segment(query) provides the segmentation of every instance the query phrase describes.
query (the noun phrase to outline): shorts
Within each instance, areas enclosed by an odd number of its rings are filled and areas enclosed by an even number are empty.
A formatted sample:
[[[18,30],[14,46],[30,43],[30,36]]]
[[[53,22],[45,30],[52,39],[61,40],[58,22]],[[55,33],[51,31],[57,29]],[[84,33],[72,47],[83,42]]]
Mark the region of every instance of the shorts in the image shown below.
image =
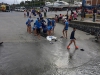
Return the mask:
[[[39,28],[36,29],[38,35],[39,34],[40,34],[41,29]]]
[[[27,24],[27,26],[31,26],[31,24]]]
[[[72,40],[76,40],[74,39],[69,39]]]
[[[69,29],[64,29],[64,31],[67,31]]]

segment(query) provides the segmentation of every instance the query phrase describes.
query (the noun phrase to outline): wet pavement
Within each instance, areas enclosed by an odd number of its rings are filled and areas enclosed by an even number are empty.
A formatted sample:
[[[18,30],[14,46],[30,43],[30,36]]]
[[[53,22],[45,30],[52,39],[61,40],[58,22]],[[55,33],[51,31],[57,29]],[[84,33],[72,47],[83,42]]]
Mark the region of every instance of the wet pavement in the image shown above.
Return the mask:
[[[78,30],[76,32],[76,41],[79,48],[78,50],[75,50],[74,45],[71,45],[70,53],[66,48],[70,40],[71,39],[67,38],[69,39],[60,38],[62,35],[62,31],[64,26],[60,24],[57,24],[55,30],[55,34],[53,34],[57,37],[58,41],[57,42],[53,41],[53,44],[52,44],[43,37],[41,37],[41,40],[38,40],[37,37],[32,34],[28,34],[26,31],[26,28],[25,21],[28,19],[23,17],[23,13],[19,12],[14,12],[10,13],[0,13],[0,40],[5,42],[4,43],[1,47],[0,45],[0,75],[100,75],[100,70],[99,72],[100,66],[100,43],[96,43],[93,38],[95,37],[91,35],[86,35],[86,33]],[[70,34],[72,30],[72,28],[69,28],[68,33],[68,38],[69,36],[70,38]],[[70,60],[69,56],[70,54],[73,56]],[[84,49],[86,51],[81,51],[80,49]]]

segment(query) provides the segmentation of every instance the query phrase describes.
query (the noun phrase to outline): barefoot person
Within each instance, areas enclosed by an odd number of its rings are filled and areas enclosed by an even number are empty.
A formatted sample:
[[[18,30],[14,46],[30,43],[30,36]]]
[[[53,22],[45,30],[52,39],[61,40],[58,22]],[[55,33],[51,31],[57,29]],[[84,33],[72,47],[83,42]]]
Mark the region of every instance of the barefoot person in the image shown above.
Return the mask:
[[[69,24],[67,20],[65,20],[65,24],[64,28],[62,32],[63,32],[63,38],[64,36],[67,40],[67,33]]]
[[[36,24],[36,30],[38,38],[39,39],[40,39],[40,35],[42,26],[40,20],[38,20]]]
[[[76,28],[73,28],[73,32],[72,30],[70,38],[71,39],[69,45],[68,44],[67,49],[70,49],[70,45],[71,45],[73,41],[74,43],[75,49],[79,49],[78,48],[76,45],[76,41],[74,40],[76,40],[75,35]]]
[[[56,23],[53,17],[52,24],[52,30],[54,35],[54,31],[56,24]]]

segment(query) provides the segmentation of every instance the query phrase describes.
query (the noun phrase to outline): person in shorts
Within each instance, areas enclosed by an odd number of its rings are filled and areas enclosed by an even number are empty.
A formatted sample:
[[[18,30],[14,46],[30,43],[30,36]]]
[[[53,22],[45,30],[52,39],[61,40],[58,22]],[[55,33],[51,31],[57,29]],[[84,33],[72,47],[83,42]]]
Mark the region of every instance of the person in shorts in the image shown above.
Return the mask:
[[[62,32],[63,32],[63,38],[64,36],[67,40],[67,33],[69,24],[67,20],[65,20],[65,24],[64,28]]]
[[[34,23],[33,28],[33,34],[36,35],[36,23]]]
[[[56,24],[56,23],[53,17],[52,24],[52,30],[54,35],[54,31]]]
[[[26,17],[26,10],[24,10],[24,17]]]
[[[47,35],[50,36],[51,36],[52,26],[52,22],[50,22],[50,23],[47,27]]]
[[[26,23],[27,27],[27,32],[31,34],[31,22],[34,20],[31,20],[31,17],[29,17]]]
[[[73,31],[71,32],[70,41],[69,46],[68,44],[67,49],[70,49],[70,45],[74,42],[74,45],[77,50],[78,48],[78,46],[76,46],[76,42],[75,39],[76,41],[75,34],[76,28],[73,28]]]
[[[36,24],[36,30],[38,38],[39,39],[40,39],[40,35],[42,26],[40,20],[38,20]]]

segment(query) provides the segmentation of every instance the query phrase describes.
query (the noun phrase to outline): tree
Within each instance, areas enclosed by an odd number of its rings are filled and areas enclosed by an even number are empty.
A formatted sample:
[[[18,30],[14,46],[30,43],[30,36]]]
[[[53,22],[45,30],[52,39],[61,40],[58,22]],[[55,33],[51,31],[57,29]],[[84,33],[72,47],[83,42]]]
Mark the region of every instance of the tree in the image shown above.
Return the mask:
[[[23,5],[25,4],[23,0],[21,3],[20,1],[20,6],[25,6]]]

